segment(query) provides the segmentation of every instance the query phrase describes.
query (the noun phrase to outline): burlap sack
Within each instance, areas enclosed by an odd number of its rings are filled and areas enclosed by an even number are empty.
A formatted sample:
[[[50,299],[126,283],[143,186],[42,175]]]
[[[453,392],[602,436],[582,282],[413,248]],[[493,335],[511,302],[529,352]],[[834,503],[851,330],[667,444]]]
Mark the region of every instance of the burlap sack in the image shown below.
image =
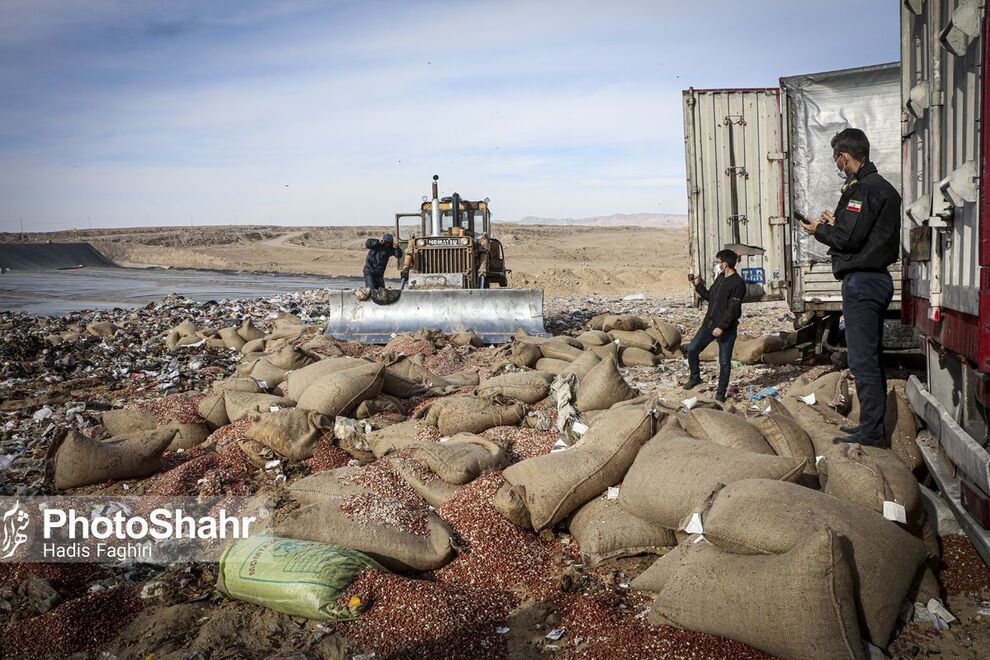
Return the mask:
[[[274,412],[278,409],[295,407],[295,402],[289,399],[267,394],[255,394],[233,391],[225,391],[223,396],[227,416],[232,423],[251,415]]]
[[[315,329],[304,325],[287,325],[275,329],[266,337],[270,341],[274,341],[282,339],[292,341],[298,338],[308,330],[315,331]]]
[[[424,395],[430,391],[429,387],[408,378],[391,368],[386,368],[382,391],[384,394],[402,399],[407,399]]]
[[[838,424],[825,419],[819,406],[812,407],[799,400],[785,396],[784,405],[792,418],[797,422],[800,427],[806,431],[813,445],[816,456],[826,455],[835,447],[834,438],[846,435],[840,431]],[[837,414],[832,411],[833,416]]]
[[[291,460],[304,460],[312,457],[318,441],[327,430],[332,428],[332,423],[317,412],[295,408],[288,408],[274,413],[262,414],[247,430],[244,436],[270,448],[282,456]]]
[[[580,350],[584,350],[584,345],[576,338],[566,335],[556,335],[549,338],[548,342],[562,343]]]
[[[579,545],[582,559],[586,567],[593,567],[607,560],[645,554],[654,554],[677,544],[673,532],[638,518],[621,507],[616,500],[609,500],[604,492],[578,509],[569,520],[568,528]]]
[[[779,351],[768,352],[763,355],[763,360],[764,364],[775,366],[781,366],[795,364],[799,363],[803,357],[803,350],[796,348],[790,348]]]
[[[364,552],[391,570],[403,572],[436,570],[448,563],[455,555],[451,542],[454,532],[435,513],[425,508],[419,509],[407,506],[401,501],[366,492],[304,505],[288,514],[275,525],[275,533],[283,537],[313,541],[341,546]]]
[[[579,507],[622,479],[640,449],[653,433],[655,421],[651,415],[636,407],[628,406],[610,410],[599,416],[580,440],[568,449],[524,460],[510,466],[503,471],[508,487],[516,492],[528,511],[531,523],[536,530],[547,528],[562,520]]]
[[[444,378],[433,373],[426,368],[422,363],[422,359],[413,359],[423,357],[416,354],[410,358],[404,357],[390,364],[389,368],[399,375],[414,382],[421,383],[434,388],[446,388],[450,384]]]
[[[633,588],[654,591],[657,595],[650,612],[650,622],[656,625],[669,625],[737,640],[780,658],[799,660],[818,660],[822,658],[863,658],[848,546],[848,542],[829,528],[820,528],[789,551],[774,555],[734,555],[705,542],[679,546],[656,562],[632,583]]]
[[[478,389],[478,393],[485,396],[502,395],[531,404],[535,403],[545,398],[548,394],[552,376],[536,371],[530,371],[505,374],[492,378],[482,383]]]
[[[693,438],[674,425],[665,428],[640,451],[624,480],[620,495],[620,503],[626,510],[642,519],[669,529],[682,529],[688,517],[703,507],[706,500],[719,485],[747,479],[760,478],[794,481],[804,471],[805,461],[801,459],[754,453]]]
[[[468,330],[448,335],[449,341],[456,346],[463,347],[467,346],[480,347],[484,345],[480,337],[473,331]]]
[[[348,357],[324,359],[302,368],[291,371],[286,377],[285,391],[288,398],[298,401],[308,387],[323,377],[349,369],[371,364],[363,359]]]
[[[845,444],[837,446],[823,458],[819,466],[820,479],[824,492],[883,514],[885,502],[894,502],[904,507],[906,515],[906,525],[914,533],[920,537],[925,517],[919,485],[911,470],[889,449],[862,446],[857,444]]]
[[[711,506],[703,515],[704,536],[727,551],[748,554],[781,554],[798,546],[826,526],[848,539],[852,546],[852,566],[861,631],[876,645],[885,648],[897,621],[901,603],[925,557],[924,543],[875,512],[821,492],[790,483],[761,479],[751,479],[731,483],[719,492]]]
[[[249,342],[245,342],[240,349],[243,354],[258,352],[264,352],[266,347],[267,340],[264,338],[260,338]],[[238,339],[240,337],[238,333],[237,335]]]
[[[303,504],[317,503],[330,499],[340,499],[351,495],[365,493],[368,489],[363,486],[356,484],[354,480],[363,474],[362,468],[357,466],[345,466],[340,468],[317,473],[295,480],[288,485],[289,494],[297,501]]]
[[[100,417],[101,424],[110,436],[116,436],[138,432],[154,430],[158,425],[157,416],[152,412],[147,410],[119,409],[104,412]]]
[[[629,385],[619,372],[617,362],[613,359],[604,359],[599,364],[592,368],[581,378],[577,388],[575,404],[575,408],[580,411],[601,410],[607,409],[616,403],[634,398],[639,393]]]
[[[539,346],[543,356],[545,358],[570,362],[581,356],[584,351],[580,348],[576,348],[563,342],[551,341],[547,341]]]
[[[355,419],[367,419],[383,413],[392,413],[405,416],[405,407],[399,399],[385,394],[381,394],[374,399],[366,400],[357,406],[354,412]]]
[[[266,358],[262,358],[255,362],[250,373],[250,377],[265,384],[268,389],[273,388],[283,382],[288,371],[274,365]]]
[[[297,401],[297,407],[317,411],[327,416],[348,415],[363,401],[375,398],[381,393],[385,377],[383,364],[370,363],[327,375],[313,382],[303,393]]]
[[[602,359],[593,350],[583,351],[582,355],[564,367],[559,373],[566,374],[573,373],[580,381],[589,371],[600,363]]]
[[[511,346],[510,360],[515,366],[533,368],[542,357],[542,352],[538,344],[513,339]]]
[[[682,341],[682,334],[679,328],[675,325],[657,317],[652,317],[649,319],[650,327],[646,327],[646,331],[659,341],[661,346],[665,353],[672,353],[676,351],[680,348]]]
[[[461,433],[449,438],[443,438],[438,442],[417,444],[410,448],[411,456],[424,462],[438,477],[450,484],[461,485],[472,481],[484,471],[501,467],[508,463],[508,457],[502,447],[487,438],[471,433]]]
[[[177,330],[173,329],[166,333],[164,341],[166,348],[170,351],[176,348],[181,337]]]
[[[250,377],[231,377],[226,379],[214,381],[210,389],[214,392],[222,392],[228,390],[256,393],[262,392],[256,380]]]
[[[750,418],[749,423],[762,434],[763,438],[776,455],[805,459],[807,463],[804,474],[817,475],[816,454],[810,436],[792,417],[775,413],[766,414]]]
[[[608,333],[613,340],[618,341],[620,349],[633,348],[641,349],[653,353],[660,351],[660,342],[654,337],[643,330],[629,331],[614,330]]]
[[[121,435],[104,441],[92,440],[75,431],[58,431],[48,449],[45,465],[45,481],[60,490],[110,481],[116,481],[146,477],[156,473],[161,469],[161,455],[172,441],[176,433],[175,428]]]
[[[700,408],[680,414],[678,419],[683,429],[694,438],[711,442],[724,446],[761,454],[775,454],[773,450],[757,429],[738,415],[714,409]]]
[[[589,330],[577,336],[576,339],[581,343],[583,347],[588,348],[592,346],[602,346],[612,341],[612,338],[605,332],[594,330]]]
[[[190,320],[186,319],[173,329],[183,338],[196,336],[196,325]]]
[[[219,335],[227,348],[235,349],[241,351],[246,342],[238,333],[238,328],[230,327],[219,330]]]
[[[632,347],[621,350],[621,359],[622,365],[627,367],[638,366],[645,366],[649,367],[654,366],[661,360],[661,356],[639,348]]]
[[[462,432],[473,433],[480,433],[497,426],[518,426],[525,417],[527,410],[524,404],[497,397],[471,396],[453,396],[435,400],[419,411],[419,417],[425,417],[426,423],[438,427],[442,436],[452,436]]]
[[[592,325],[592,329],[599,329],[607,333],[614,330],[627,331],[635,331],[645,329],[648,325],[647,321],[639,317],[632,315],[606,315],[601,319],[601,328],[594,328]]]
[[[885,419],[885,425],[890,447],[900,460],[912,471],[918,470],[925,464],[917,443],[917,420],[901,388],[899,391],[895,385],[888,394]]]
[[[231,391],[240,391],[235,389],[228,389],[215,392],[204,397],[197,405],[197,409],[201,417],[205,419],[210,428],[215,429],[227,425],[231,421],[227,415],[225,399],[224,398],[226,392]]]
[[[317,357],[302,349],[290,346],[287,346],[267,358],[272,365],[287,371],[296,370],[315,363],[319,361]]]
[[[790,390],[792,397],[802,397],[815,393],[816,401],[815,407],[828,407],[841,415],[845,415],[850,412],[852,401],[849,386],[849,374],[845,371],[836,371],[828,373],[805,385],[796,385]]]
[[[87,333],[93,336],[104,338],[112,336],[116,331],[114,324],[108,321],[96,321],[87,324],[86,329]]]
[[[461,486],[448,483],[440,478],[423,463],[417,460],[399,457],[389,457],[388,462],[404,482],[430,505],[437,509],[456,495]]]
[[[385,427],[366,434],[365,440],[371,450],[378,459],[388,454],[415,446],[424,442],[422,438],[431,426],[421,419],[413,419]]]
[[[442,377],[447,390],[451,391],[465,387],[472,387],[480,385],[480,376],[478,372],[473,369],[469,369],[447,375]]]
[[[756,364],[762,361],[765,354],[777,352],[783,350],[785,346],[783,339],[776,335],[768,335],[770,336],[752,339],[745,339],[741,338],[734,343],[733,352],[733,358],[744,364],[749,365]]]
[[[253,321],[249,318],[245,318],[242,323],[237,332],[246,342],[262,338],[265,334],[254,325]]]

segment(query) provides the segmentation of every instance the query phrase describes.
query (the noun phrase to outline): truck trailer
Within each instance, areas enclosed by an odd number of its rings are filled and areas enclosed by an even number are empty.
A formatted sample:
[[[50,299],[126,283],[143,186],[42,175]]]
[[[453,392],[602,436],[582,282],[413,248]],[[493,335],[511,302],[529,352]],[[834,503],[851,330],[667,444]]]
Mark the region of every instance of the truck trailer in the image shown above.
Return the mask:
[[[982,116],[990,106],[990,83],[985,63],[990,55],[989,22],[983,3],[975,0],[906,0],[901,8],[901,34],[903,121],[903,283],[902,312],[904,323],[919,328],[927,376],[910,378],[906,390],[909,403],[926,427],[918,440],[929,471],[984,560],[990,563],[990,462],[987,410],[990,405],[990,197],[987,190],[987,158],[990,153],[990,132],[982,129]]]
[[[827,248],[805,234],[793,217],[796,210],[812,218],[835,207],[842,186],[831,156],[830,139],[848,125],[862,128],[871,139],[871,157],[882,175],[900,189],[901,143],[900,65],[888,64],[779,78],[779,87],[747,89],[687,89],[683,96],[691,264],[694,272],[704,275],[715,252],[728,246],[741,255],[739,271],[747,285],[747,301],[787,300],[801,338],[817,350],[843,350],[839,340],[842,284],[833,277]],[[890,266],[895,280],[895,296],[885,334],[885,345],[891,350],[916,350],[917,343],[911,330],[902,328],[900,320],[900,263]]]

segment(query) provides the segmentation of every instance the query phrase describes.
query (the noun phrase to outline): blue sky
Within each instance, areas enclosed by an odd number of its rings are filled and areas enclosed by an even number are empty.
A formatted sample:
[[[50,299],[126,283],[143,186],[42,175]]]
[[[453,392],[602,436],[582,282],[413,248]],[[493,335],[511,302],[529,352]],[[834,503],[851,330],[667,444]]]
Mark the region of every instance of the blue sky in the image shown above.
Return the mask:
[[[0,230],[56,228],[190,224],[273,223],[282,224],[388,224],[396,211],[415,210],[434,173],[440,174],[442,190],[471,198],[491,197],[496,219],[514,220],[524,216],[573,217],[639,212],[685,213],[682,90],[688,87],[776,86],[778,77],[898,60],[898,1],[723,0],[427,2],[296,0],[274,1],[0,0]]]

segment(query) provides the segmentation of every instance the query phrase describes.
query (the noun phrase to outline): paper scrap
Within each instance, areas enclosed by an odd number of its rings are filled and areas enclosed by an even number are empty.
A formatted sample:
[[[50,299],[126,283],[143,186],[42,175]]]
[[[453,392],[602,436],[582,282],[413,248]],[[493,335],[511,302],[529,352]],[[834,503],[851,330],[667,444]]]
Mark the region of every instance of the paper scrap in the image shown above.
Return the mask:
[[[509,627],[497,627],[495,630],[496,633],[502,635],[506,634],[511,631]]]
[[[607,493],[606,498],[609,500],[616,500],[619,498],[620,490],[621,489],[617,486],[607,488]]]
[[[814,392],[806,396],[799,397],[803,402],[810,406],[816,405],[817,400]]]
[[[906,525],[906,510],[904,506],[894,501],[883,501],[883,515],[886,519],[901,523]]]
[[[550,631],[544,638],[548,639],[552,641],[557,641],[561,639],[564,635],[567,629],[563,628],[557,628]]]
[[[697,405],[698,401],[698,397],[692,397],[682,401],[682,405],[686,410],[690,410]]]
[[[684,531],[690,534],[703,534],[702,518],[700,512],[694,512],[684,529]]]
[[[941,602],[935,598],[931,598],[928,602],[926,607],[928,611],[940,618],[943,621],[950,624],[956,622],[957,618],[949,612]]]
[[[583,435],[589,430],[589,426],[579,421],[575,421],[572,425],[572,430],[575,434],[579,435]]]

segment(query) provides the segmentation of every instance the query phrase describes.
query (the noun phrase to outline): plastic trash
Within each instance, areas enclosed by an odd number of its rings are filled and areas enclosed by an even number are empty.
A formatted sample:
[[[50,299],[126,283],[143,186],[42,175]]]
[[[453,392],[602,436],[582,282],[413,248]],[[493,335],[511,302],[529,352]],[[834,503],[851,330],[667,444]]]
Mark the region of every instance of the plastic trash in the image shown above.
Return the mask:
[[[778,398],[779,394],[776,387],[767,387],[762,390],[748,394],[747,399],[751,401],[761,400],[767,398]]]
[[[339,602],[339,598],[359,573],[367,569],[384,570],[378,563],[362,553],[342,547],[314,542],[293,540],[267,535],[259,535],[236,543],[226,549],[220,559],[217,589],[233,598],[263,606],[290,615],[322,620],[345,621],[357,618],[369,605],[356,597],[345,603]]]

